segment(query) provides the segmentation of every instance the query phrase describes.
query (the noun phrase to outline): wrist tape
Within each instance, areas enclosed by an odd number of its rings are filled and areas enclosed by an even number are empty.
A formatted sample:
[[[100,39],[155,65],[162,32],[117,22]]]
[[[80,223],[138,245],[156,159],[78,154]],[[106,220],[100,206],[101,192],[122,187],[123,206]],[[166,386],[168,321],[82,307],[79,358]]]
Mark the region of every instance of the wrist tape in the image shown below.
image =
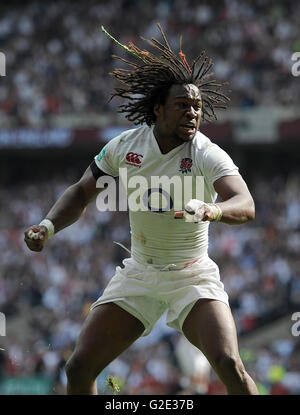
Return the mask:
[[[213,212],[214,217],[213,221],[220,221],[222,217],[222,211],[220,207],[216,204],[212,203],[208,203],[208,205],[209,205]]]
[[[39,226],[45,226],[47,228],[48,232],[47,240],[48,239],[49,239],[54,235],[55,231],[54,226],[51,220],[47,219],[45,219],[40,222]]]

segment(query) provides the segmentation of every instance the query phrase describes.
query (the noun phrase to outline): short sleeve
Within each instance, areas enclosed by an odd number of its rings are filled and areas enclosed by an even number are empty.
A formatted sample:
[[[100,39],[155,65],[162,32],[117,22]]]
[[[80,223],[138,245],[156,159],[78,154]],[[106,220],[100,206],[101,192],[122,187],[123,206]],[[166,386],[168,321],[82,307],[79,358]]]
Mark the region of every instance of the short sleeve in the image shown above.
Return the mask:
[[[211,143],[207,148],[203,156],[203,168],[205,177],[208,182],[212,186],[215,181],[224,176],[235,175],[240,175],[238,167],[234,163],[230,156],[222,149],[218,145]]]
[[[101,170],[105,173],[111,176],[116,177],[119,175],[119,162],[116,150],[117,149],[118,141],[118,137],[116,137],[104,146],[98,155],[96,155],[94,159],[96,164],[99,168]]]

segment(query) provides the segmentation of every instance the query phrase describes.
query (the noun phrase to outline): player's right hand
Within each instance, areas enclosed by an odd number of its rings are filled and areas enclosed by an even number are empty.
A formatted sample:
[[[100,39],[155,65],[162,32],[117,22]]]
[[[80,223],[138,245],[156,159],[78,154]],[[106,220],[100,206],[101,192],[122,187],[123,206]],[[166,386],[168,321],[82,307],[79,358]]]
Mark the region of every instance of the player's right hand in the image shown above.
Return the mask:
[[[24,233],[24,240],[26,243],[29,249],[36,252],[41,252],[44,247],[47,240],[48,233],[48,229],[44,226],[34,225],[28,228]]]

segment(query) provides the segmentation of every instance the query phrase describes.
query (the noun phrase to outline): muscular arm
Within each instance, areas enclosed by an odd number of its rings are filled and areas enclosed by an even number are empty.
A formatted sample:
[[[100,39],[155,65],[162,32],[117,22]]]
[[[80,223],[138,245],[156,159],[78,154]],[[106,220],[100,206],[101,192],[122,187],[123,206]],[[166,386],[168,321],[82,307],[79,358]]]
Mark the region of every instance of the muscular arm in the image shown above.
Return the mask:
[[[185,218],[187,222],[211,221],[218,220],[219,212],[216,206],[220,207],[222,211],[222,215],[220,221],[228,224],[235,225],[244,223],[255,218],[255,207],[253,199],[246,184],[241,176],[224,176],[214,182],[214,188],[222,200],[220,203],[212,204],[194,199],[190,200],[185,206],[185,212],[183,211],[175,212],[174,217],[177,218]]]
[[[215,181],[214,187],[223,202],[217,203],[223,211],[221,222],[234,225],[235,224],[241,224],[246,222],[255,218],[255,207],[253,199],[244,180],[243,180],[241,176],[225,176]]]
[[[92,164],[87,169],[80,180],[76,183],[67,188],[65,192],[61,196],[47,214],[46,219],[48,219],[54,224],[55,233],[77,221],[84,212],[87,206],[104,188],[96,188],[96,180],[91,169]],[[24,240],[31,251],[41,252],[48,238],[48,230],[46,226],[32,225],[24,232]],[[98,177],[104,173],[100,170],[97,171]],[[32,232],[36,235],[33,237],[30,235]]]
[[[96,180],[94,177],[90,167],[89,166],[78,182],[70,186],[66,190],[50,210],[45,218],[51,220],[54,225],[55,233],[72,224],[77,221],[84,212],[86,207],[91,201],[95,199],[102,189],[100,188],[96,188]]]

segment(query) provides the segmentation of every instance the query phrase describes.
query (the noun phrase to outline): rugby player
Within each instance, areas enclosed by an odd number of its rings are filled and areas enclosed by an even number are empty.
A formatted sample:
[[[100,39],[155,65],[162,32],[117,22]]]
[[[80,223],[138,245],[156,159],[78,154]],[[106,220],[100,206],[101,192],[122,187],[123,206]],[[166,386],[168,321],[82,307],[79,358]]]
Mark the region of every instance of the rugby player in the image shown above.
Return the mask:
[[[131,232],[131,257],[123,260],[123,267],[118,267],[100,298],[94,302],[77,341],[74,351],[66,364],[67,394],[97,394],[96,379],[100,372],[142,335],[149,334],[157,320],[167,310],[167,325],[183,333],[189,341],[203,352],[230,394],[258,394],[255,383],[246,371],[239,354],[236,328],[217,265],[208,255],[208,230],[210,221],[219,221],[230,225],[243,224],[256,217],[253,199],[237,167],[228,154],[199,131],[201,120],[216,118],[215,108],[225,108],[228,98],[221,91],[221,86],[210,76],[211,62],[203,52],[190,67],[182,50],[177,56],[171,49],[160,26],[163,42],[153,39],[147,42],[160,53],[155,54],[131,44],[125,49],[134,56],[135,61],[124,60],[131,70],[117,69],[112,73],[122,84],[113,94],[128,100],[120,109],[128,119],[140,126],[126,131],[106,144],[88,167],[80,180],[65,191],[39,225],[30,226],[25,232],[25,241],[31,251],[42,251],[50,237],[79,219],[86,208],[104,189],[96,186],[97,180],[105,176],[118,177],[121,169],[126,169],[128,181],[137,176],[145,178],[150,184],[152,176],[191,177],[191,199],[184,201],[183,211],[174,208],[179,198],[173,187],[167,192],[161,188],[145,188],[140,198],[146,209],[129,209]],[[194,197],[195,177],[203,177],[203,200]],[[167,197],[166,207],[152,206],[153,195],[157,191],[162,199]],[[128,188],[128,199],[134,190]],[[221,202],[215,203],[218,195]]]

